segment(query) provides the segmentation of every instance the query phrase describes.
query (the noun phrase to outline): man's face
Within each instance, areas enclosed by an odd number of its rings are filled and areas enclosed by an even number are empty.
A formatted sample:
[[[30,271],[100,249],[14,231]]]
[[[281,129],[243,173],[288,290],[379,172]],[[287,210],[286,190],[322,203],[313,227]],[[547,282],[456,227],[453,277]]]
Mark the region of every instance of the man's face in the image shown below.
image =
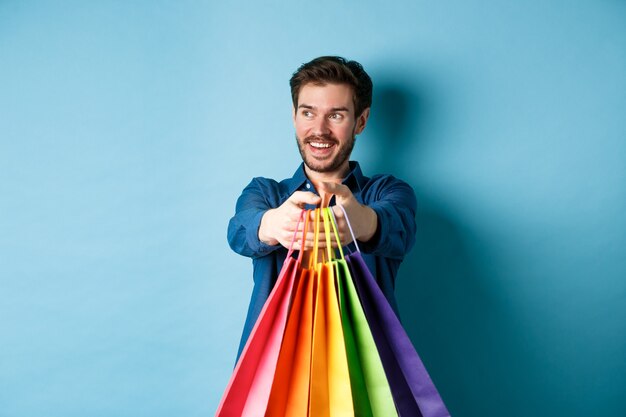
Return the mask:
[[[301,87],[298,100],[297,107],[294,111],[294,122],[299,150],[305,164],[310,170],[322,173],[333,173],[342,174],[347,169],[349,158],[355,142],[355,135],[362,132],[369,113],[369,108],[357,119],[355,113],[352,88],[348,85],[342,84],[332,84],[318,85],[310,83]]]

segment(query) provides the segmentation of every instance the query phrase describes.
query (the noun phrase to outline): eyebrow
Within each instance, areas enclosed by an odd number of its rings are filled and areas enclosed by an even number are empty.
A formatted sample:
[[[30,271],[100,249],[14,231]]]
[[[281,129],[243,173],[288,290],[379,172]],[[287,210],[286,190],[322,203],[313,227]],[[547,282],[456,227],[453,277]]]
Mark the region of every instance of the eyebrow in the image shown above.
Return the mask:
[[[346,107],[334,107],[329,110],[332,112],[349,112],[349,109]],[[300,109],[300,108],[309,109],[315,109],[315,107],[310,105],[305,104],[301,104],[297,107]]]

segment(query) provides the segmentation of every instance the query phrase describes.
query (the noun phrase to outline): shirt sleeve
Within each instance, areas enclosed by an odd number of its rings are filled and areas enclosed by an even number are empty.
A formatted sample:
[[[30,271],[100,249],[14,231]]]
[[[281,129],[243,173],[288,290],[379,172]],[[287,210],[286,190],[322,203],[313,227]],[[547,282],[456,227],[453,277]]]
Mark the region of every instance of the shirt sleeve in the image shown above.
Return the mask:
[[[256,258],[266,255],[281,247],[280,245],[269,245],[261,241],[258,237],[258,230],[263,216],[268,209],[275,208],[273,204],[269,201],[269,197],[277,194],[277,190],[272,190],[272,185],[270,180],[259,178],[254,178],[244,189],[236,204],[236,214],[230,219],[228,227],[227,236],[230,247],[238,254],[249,257]]]
[[[382,177],[371,192],[372,196],[365,201],[366,205],[373,209],[377,213],[378,225],[375,234],[368,242],[359,242],[362,252],[394,259],[402,260],[415,244],[416,224],[415,216],[417,204],[414,191],[408,184],[392,176]]]

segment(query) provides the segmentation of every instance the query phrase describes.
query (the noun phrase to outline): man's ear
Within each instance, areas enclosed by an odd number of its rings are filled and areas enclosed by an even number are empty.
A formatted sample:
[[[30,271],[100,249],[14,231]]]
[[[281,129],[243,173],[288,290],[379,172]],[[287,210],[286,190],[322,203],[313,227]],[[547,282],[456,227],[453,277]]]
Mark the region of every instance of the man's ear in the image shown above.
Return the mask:
[[[292,108],[292,118],[294,126],[295,128],[296,118],[296,109],[293,105]]]
[[[370,113],[370,108],[368,107],[368,108],[364,109],[360,116],[359,115],[356,122],[355,133],[355,134],[359,134],[365,129]]]

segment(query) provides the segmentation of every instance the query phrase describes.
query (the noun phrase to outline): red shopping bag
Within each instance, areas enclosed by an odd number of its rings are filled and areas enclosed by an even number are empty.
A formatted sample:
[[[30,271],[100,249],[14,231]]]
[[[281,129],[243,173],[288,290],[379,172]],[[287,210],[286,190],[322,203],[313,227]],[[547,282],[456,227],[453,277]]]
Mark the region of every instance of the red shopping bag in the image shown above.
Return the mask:
[[[292,292],[295,280],[299,270],[303,251],[301,251],[297,259],[292,258],[294,244],[296,233],[294,237],[286,259],[276,283],[265,304],[242,352],[217,410],[216,416],[223,417],[261,417],[265,413],[276,368],[278,356],[282,342]],[[304,213],[302,213],[298,222],[298,227],[302,220]]]

